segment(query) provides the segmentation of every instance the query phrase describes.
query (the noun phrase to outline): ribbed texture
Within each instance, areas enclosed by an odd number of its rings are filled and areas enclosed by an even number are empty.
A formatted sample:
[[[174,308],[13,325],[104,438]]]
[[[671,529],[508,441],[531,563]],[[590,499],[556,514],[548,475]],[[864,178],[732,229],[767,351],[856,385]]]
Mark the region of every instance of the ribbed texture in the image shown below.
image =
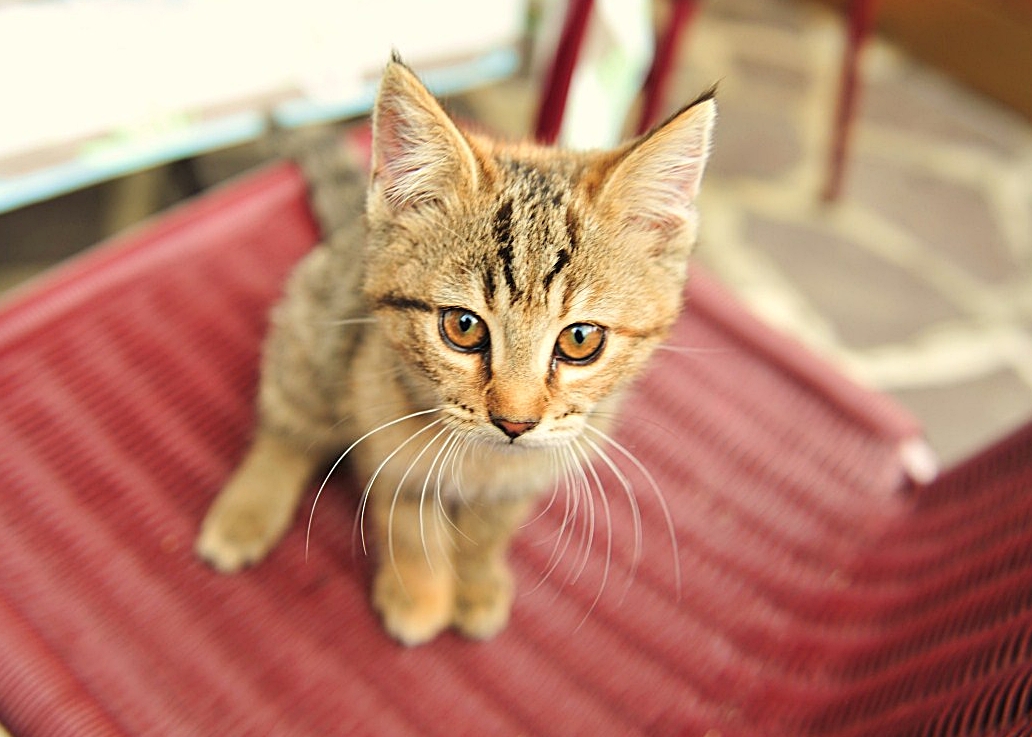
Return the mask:
[[[520,590],[511,627],[490,644],[469,643],[451,633],[424,647],[406,651],[385,638],[368,604],[368,566],[352,536],[357,481],[341,470],[316,510],[307,562],[301,520],[266,562],[238,576],[220,577],[193,559],[192,542],[205,509],[242,454],[251,426],[260,339],[287,271],[317,238],[298,171],[282,164],[222,189],[81,260],[25,293],[0,318],[0,719],[15,735],[208,735],[703,734],[714,728],[724,735],[1022,735],[1032,707],[1032,429],[925,490],[907,490],[897,448],[918,429],[891,401],[853,386],[793,343],[762,328],[701,272],[693,277],[686,315],[627,405],[616,438],[651,471],[670,509],[677,546],[648,479],[617,448],[607,451],[631,485],[641,513],[642,562],[634,567],[635,520],[622,483],[603,461],[595,464],[608,500],[595,495],[590,555],[582,542],[593,517],[583,504],[558,566],[552,560],[566,506],[561,495],[518,538],[513,557]],[[679,600],[674,555],[682,573]]]

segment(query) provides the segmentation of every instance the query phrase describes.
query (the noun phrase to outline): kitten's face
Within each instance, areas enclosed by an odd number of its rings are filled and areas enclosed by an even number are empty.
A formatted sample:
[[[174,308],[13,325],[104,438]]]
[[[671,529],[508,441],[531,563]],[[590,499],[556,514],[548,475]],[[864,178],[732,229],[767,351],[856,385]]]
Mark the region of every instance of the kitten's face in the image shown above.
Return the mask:
[[[398,63],[387,69],[376,111],[373,179],[368,208],[371,234],[366,292],[383,334],[436,395],[451,423],[488,442],[535,448],[563,443],[577,437],[592,414],[639,370],[678,315],[688,254],[695,239],[694,197],[708,148],[713,102],[705,101],[651,136],[614,153],[578,154],[528,146],[504,146],[459,132],[409,71]]]

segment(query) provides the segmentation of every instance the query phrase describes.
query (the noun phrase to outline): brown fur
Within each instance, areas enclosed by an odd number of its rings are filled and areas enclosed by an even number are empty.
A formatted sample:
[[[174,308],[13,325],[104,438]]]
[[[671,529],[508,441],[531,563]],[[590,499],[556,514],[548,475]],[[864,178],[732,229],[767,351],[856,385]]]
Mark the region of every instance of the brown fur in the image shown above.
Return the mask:
[[[492,637],[507,623],[514,588],[504,560],[510,539],[535,499],[563,471],[557,455],[579,464],[594,428],[604,428],[622,388],[635,376],[678,316],[689,254],[696,238],[695,198],[706,160],[716,106],[705,96],[647,136],[612,152],[577,153],[525,144],[506,144],[460,131],[409,70],[395,59],[385,71],[374,113],[374,162],[362,216],[361,192],[345,178],[331,202],[317,185],[313,200],[333,232],[294,271],[266,342],[259,399],[261,423],[253,447],[210,510],[198,538],[197,552],[221,571],[234,571],[263,557],[287,529],[312,471],[352,446],[347,458],[369,482],[360,515],[374,533],[379,553],[372,600],[389,632],[404,643],[423,643],[451,624],[475,639]],[[483,321],[490,337],[485,351],[463,352],[444,342],[440,314],[449,307],[471,311]],[[603,327],[605,339],[597,358],[583,364],[565,360],[554,348],[564,327],[581,323]]]

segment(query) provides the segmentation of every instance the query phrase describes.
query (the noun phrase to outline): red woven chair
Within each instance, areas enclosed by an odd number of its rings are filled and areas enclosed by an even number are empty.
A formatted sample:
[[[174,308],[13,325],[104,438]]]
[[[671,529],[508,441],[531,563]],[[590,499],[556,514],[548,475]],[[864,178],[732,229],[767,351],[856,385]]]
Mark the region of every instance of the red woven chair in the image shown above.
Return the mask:
[[[75,735],[238,735],[675,734],[698,735],[1018,735],[1032,727],[1032,426],[923,489],[909,483],[900,450],[919,436],[915,422],[887,398],[855,387],[794,343],[761,326],[703,273],[695,273],[672,343],[637,386],[617,438],[651,470],[668,503],[677,550],[673,555],[664,512],[636,467],[615,453],[640,500],[644,549],[634,577],[635,518],[611,469],[596,464],[610,498],[610,533],[600,512],[590,555],[581,555],[579,537],[548,576],[562,504],[555,504],[522,533],[513,553],[519,588],[511,627],[490,643],[472,643],[450,634],[410,651],[386,638],[367,602],[367,565],[352,540],[357,481],[342,471],[316,510],[307,561],[301,520],[266,562],[238,576],[222,577],[195,560],[191,546],[204,510],[241,455],[250,431],[260,343],[269,307],[290,267],[318,238],[295,167],[282,163],[212,192],[73,262],[8,302],[0,320],[0,722],[18,737]],[[673,556],[682,572],[678,598]]]

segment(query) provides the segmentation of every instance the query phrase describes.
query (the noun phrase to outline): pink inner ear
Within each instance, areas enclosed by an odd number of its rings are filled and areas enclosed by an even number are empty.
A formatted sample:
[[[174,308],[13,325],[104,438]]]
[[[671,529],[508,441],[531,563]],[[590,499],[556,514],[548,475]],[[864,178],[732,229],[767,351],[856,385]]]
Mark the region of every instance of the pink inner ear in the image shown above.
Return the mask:
[[[686,155],[682,165],[679,169],[679,185],[681,190],[690,201],[694,202],[699,193],[706,161],[709,153],[704,149],[705,143],[701,141],[693,141],[693,146]]]
[[[430,95],[421,89],[391,87],[380,96],[375,114],[374,147],[374,181],[380,185],[383,197],[390,207],[396,210],[449,198],[468,178],[466,163],[471,157],[464,140]]]
[[[635,173],[634,179],[625,184],[622,207],[625,224],[640,231],[671,232],[685,225],[695,212],[694,199],[698,192],[701,177],[699,165],[672,165],[659,170],[645,165]]]
[[[392,206],[400,208],[433,198],[428,168],[432,168],[434,164],[424,149],[429,144],[419,136],[414,124],[394,104],[386,103],[378,110],[374,140],[374,178],[381,184],[383,193]]]
[[[398,161],[408,156],[410,151],[419,144],[412,137],[401,134],[402,129],[411,125],[394,105],[388,103],[382,105],[377,114],[376,125],[373,144],[373,158],[376,169],[374,173],[377,177],[386,176],[391,179],[404,172],[399,172]]]
[[[614,173],[613,193],[626,225],[641,231],[669,232],[681,227],[694,217],[694,201],[698,194],[709,151],[709,137],[714,115],[711,110],[691,110],[669,122],[664,127],[641,142],[627,157]]]

